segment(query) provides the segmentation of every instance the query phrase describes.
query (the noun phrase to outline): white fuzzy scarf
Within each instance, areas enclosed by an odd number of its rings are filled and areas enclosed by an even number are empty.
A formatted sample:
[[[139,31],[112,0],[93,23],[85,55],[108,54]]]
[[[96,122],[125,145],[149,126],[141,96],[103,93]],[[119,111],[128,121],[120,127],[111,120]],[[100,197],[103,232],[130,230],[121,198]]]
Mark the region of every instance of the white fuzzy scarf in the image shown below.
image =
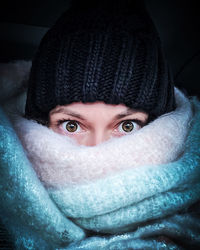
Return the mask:
[[[55,133],[46,127],[20,117],[12,117],[15,128],[23,144],[23,148],[5,114],[0,108],[0,198],[1,218],[14,239],[16,249],[62,249],[93,250],[100,249],[104,250],[113,249],[181,249],[176,245],[186,246],[187,249],[200,249],[200,220],[199,216],[200,194],[200,125],[200,102],[194,98],[188,99],[176,88],[175,93],[177,108],[173,112],[163,115],[133,134],[111,140],[94,147],[79,146],[71,139]],[[19,96],[2,87],[0,95],[2,102],[8,114],[14,113],[13,108],[23,111],[25,96],[20,94],[23,86],[20,79],[26,80],[30,65],[23,62],[18,62],[17,66],[12,64],[4,67],[0,71],[3,84],[9,88],[18,90],[21,97],[18,103]],[[6,78],[20,81],[12,87],[12,82],[6,83]],[[32,163],[32,165],[24,153],[24,149]],[[170,241],[161,240],[163,236]]]
[[[192,116],[192,111],[190,101],[177,89],[175,89],[175,94],[177,107],[175,111],[161,116],[135,133],[118,138],[111,139],[108,141],[94,147],[80,146],[75,143],[72,139],[58,134],[46,127],[36,123],[22,118],[15,119],[14,124],[15,128],[22,143],[27,152],[28,157],[33,164],[33,166],[39,178],[46,187],[62,187],[66,185],[78,183],[86,183],[96,179],[102,178],[123,170],[139,167],[146,165],[158,165],[175,161],[183,152],[184,141],[186,139]]]

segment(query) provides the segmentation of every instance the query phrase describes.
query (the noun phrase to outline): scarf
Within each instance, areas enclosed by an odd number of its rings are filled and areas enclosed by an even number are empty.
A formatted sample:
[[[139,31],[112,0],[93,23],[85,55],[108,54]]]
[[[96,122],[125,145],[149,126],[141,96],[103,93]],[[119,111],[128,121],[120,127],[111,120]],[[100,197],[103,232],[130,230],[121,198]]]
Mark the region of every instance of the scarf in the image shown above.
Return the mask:
[[[55,133],[46,127],[19,117],[14,117],[11,124],[4,112],[0,109],[0,190],[1,194],[0,201],[1,220],[13,237],[16,249],[150,249],[192,249],[200,246],[200,220],[199,211],[200,189],[200,103],[194,98],[188,100],[180,91],[176,90],[176,110],[168,114],[163,115],[133,134],[111,140],[94,147],[79,146],[72,140]]]

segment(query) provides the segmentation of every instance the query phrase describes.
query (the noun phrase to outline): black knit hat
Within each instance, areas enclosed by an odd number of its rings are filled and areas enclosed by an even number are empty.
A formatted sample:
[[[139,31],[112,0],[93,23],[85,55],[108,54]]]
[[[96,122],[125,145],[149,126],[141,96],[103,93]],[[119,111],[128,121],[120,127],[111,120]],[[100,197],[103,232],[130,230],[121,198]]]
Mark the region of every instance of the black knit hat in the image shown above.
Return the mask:
[[[104,1],[100,0],[89,7],[79,6],[79,8],[73,6],[70,10],[66,11],[58,20],[54,26],[47,32],[41,42],[33,62],[29,80],[29,85],[25,113],[25,117],[44,123],[48,121],[48,117],[49,111],[56,107],[56,105],[63,105],[75,102],[81,102],[85,103],[89,102],[102,101],[108,104],[124,104],[128,107],[145,111],[154,118],[171,111],[175,108],[174,93],[174,89],[167,65],[163,53],[160,40],[152,21],[144,9],[140,7],[137,3],[124,0],[120,1],[114,0],[115,4],[111,5],[109,1]]]

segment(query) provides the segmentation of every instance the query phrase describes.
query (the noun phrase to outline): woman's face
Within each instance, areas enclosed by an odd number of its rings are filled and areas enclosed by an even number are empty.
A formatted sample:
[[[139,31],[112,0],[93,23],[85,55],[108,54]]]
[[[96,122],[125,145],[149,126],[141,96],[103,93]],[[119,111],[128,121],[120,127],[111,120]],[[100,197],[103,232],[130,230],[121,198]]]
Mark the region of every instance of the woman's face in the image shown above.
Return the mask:
[[[75,139],[78,144],[88,146],[94,146],[108,140],[113,137],[120,137],[128,134],[133,133],[138,130],[146,124],[148,119],[148,114],[144,112],[131,109],[126,106],[122,104],[117,105],[107,104],[103,102],[87,103],[76,102],[68,105],[56,106],[49,114],[49,128],[55,132]]]

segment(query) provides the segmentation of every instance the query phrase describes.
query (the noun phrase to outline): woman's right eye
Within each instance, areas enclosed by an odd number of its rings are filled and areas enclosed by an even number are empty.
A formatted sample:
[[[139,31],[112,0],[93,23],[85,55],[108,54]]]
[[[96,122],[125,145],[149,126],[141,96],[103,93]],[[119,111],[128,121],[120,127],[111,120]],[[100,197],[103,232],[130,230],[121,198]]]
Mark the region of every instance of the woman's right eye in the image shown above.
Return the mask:
[[[72,133],[80,132],[80,126],[78,122],[77,121],[73,121],[69,120],[70,121],[66,121],[61,124],[62,128],[65,130],[67,130],[67,132]]]

